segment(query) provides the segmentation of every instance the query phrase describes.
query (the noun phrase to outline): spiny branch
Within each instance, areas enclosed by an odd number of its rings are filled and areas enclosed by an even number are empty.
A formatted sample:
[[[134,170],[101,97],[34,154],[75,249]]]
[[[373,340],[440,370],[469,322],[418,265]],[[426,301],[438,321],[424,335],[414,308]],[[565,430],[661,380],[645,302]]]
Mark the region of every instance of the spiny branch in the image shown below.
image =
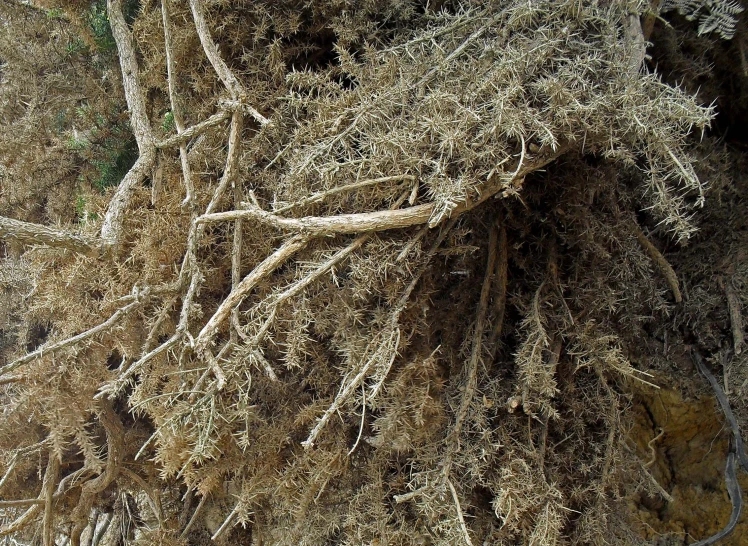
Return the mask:
[[[14,240],[24,245],[41,245],[56,248],[62,248],[86,255],[93,256],[100,254],[101,248],[97,240],[40,224],[31,223],[0,216],[0,239],[7,240]]]

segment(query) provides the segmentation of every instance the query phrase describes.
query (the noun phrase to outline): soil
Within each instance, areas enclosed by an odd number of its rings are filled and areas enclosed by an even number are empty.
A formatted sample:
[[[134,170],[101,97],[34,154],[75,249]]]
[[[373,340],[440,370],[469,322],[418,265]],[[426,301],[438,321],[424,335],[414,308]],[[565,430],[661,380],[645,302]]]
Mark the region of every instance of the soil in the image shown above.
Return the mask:
[[[653,496],[643,492],[637,493],[631,500],[639,534],[655,546],[690,544],[708,537],[725,527],[730,517],[732,506],[724,482],[725,462],[729,447],[730,432],[715,398],[709,390],[706,380],[695,370],[691,379],[675,384],[664,376],[656,378],[660,389],[645,387],[635,392],[633,410],[634,424],[630,432],[630,442],[652,478],[673,500],[666,499],[664,494]],[[748,541],[748,515],[744,509],[735,532],[719,543],[727,546],[742,546]],[[738,471],[738,477],[745,497],[748,490],[748,473]],[[673,350],[679,359],[687,359],[687,347],[682,346]]]

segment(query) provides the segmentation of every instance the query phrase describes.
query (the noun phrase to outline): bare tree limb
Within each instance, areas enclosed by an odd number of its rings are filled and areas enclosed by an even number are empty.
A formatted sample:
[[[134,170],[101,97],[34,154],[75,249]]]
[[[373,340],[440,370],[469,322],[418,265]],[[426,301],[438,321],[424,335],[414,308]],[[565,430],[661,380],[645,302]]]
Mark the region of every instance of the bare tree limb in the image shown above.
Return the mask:
[[[325,191],[317,193],[278,209],[273,213],[279,214],[295,208],[322,201],[328,196],[369,186],[388,182],[409,181],[413,182],[416,178],[412,175],[395,175],[390,176],[364,180],[341,186],[335,187]]]
[[[60,465],[60,461],[54,452],[50,452],[49,459],[43,482],[42,493],[44,500],[43,533],[43,542],[44,546],[55,546],[53,522],[54,522],[54,512],[53,507],[55,487],[59,475]]]
[[[173,119],[179,136],[185,131],[181,107],[178,101],[175,78],[176,71],[172,45],[171,24],[169,13],[169,0],[162,0],[162,19],[164,30],[165,53],[167,68],[167,77],[169,97]],[[181,141],[179,145],[180,160],[184,181],[186,195],[183,204],[188,204],[192,203],[194,196],[194,188],[191,171],[188,159],[186,141]]]
[[[190,5],[197,32],[201,43],[208,59],[221,80],[230,93],[233,99],[243,103],[246,97],[246,91],[242,85],[223,60],[212,37],[205,18],[205,12],[202,0],[190,0]],[[270,121],[255,109],[245,104],[244,108],[249,112],[252,117],[262,125],[267,125]]]
[[[235,306],[239,305],[250,291],[264,278],[270,274],[292,256],[308,244],[309,238],[302,236],[294,236],[288,240],[278,249],[250,272],[224,300],[213,315],[204,326],[195,341],[195,349],[200,355],[207,348],[221,325],[228,317]]]
[[[183,130],[176,135],[167,138],[156,143],[156,148],[161,149],[165,149],[177,147],[187,143],[191,139],[201,134],[211,128],[220,125],[232,115],[231,110],[222,109],[205,120]]]
[[[263,210],[253,203],[243,202],[244,209],[204,215],[198,218],[199,223],[231,221],[241,218],[251,218],[279,229],[300,232],[312,237],[339,234],[353,234],[403,228],[429,223],[430,227],[435,227],[431,220],[437,207],[435,203],[422,204],[403,209],[320,217],[286,218]],[[450,216],[453,218],[476,207],[495,195],[508,195],[517,191],[512,182],[520,183],[526,175],[546,165],[562,155],[569,149],[565,146],[561,146],[549,154],[539,156],[528,162],[522,162],[520,167],[509,182],[496,176],[484,186],[480,195],[474,199],[469,199],[454,208]]]
[[[673,294],[674,299],[676,303],[680,303],[682,299],[677,276],[671,265],[667,261],[657,248],[651,243],[641,230],[636,222],[632,220],[632,229],[639,243],[653,261],[664,277]]]
[[[115,478],[120,468],[120,460],[124,447],[124,431],[119,418],[107,401],[100,403],[99,419],[106,432],[107,446],[107,461],[104,471],[97,477],[83,484],[78,503],[72,512],[71,517],[73,524],[70,536],[70,546],[80,546],[80,537],[88,522],[88,516],[97,495],[104,491]]]
[[[130,115],[130,124],[139,149],[139,158],[120,183],[108,206],[102,226],[101,236],[106,246],[116,246],[120,240],[125,213],[136,188],[141,185],[147,174],[151,171],[156,159],[156,147],[145,104],[145,98],[139,80],[137,61],[131,34],[123,16],[121,0],[107,0],[107,10],[113,36],[116,43],[121,67],[123,84]]]
[[[0,239],[8,239],[17,241],[24,245],[41,245],[50,247],[67,249],[79,253],[91,256],[97,256],[100,252],[101,248],[97,241],[83,236],[70,233],[66,231],[39,224],[31,223],[0,216]]]

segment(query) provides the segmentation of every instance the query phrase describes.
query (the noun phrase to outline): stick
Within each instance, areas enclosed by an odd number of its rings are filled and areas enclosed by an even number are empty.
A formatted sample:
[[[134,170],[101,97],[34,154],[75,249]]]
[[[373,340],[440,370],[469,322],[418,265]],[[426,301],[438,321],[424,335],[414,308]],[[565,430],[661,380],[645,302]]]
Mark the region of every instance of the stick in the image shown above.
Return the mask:
[[[131,34],[123,16],[121,0],[107,0],[107,11],[120,62],[124,90],[130,116],[130,124],[139,149],[139,157],[120,183],[108,206],[101,229],[101,237],[105,246],[112,247],[118,245],[122,234],[125,212],[135,191],[151,171],[156,159],[155,141],[147,114],[144,95],[139,80],[137,62]]]
[[[464,518],[463,514],[457,493],[450,479],[445,480],[451,492],[455,505],[460,525],[464,535],[466,544],[469,546],[473,546]]]
[[[189,534],[192,527],[196,521],[204,506],[208,495],[204,495],[201,499],[197,507],[194,512],[189,521],[181,533],[180,536],[181,539],[185,539]]]
[[[289,210],[324,200],[328,196],[364,187],[381,183],[400,181],[414,181],[415,177],[411,175],[396,175],[360,181],[350,184],[333,188],[325,191],[314,194],[297,202],[288,205],[274,211],[275,214],[280,214]]]
[[[508,246],[506,229],[502,222],[500,229],[497,242],[498,246],[498,253],[495,273],[496,295],[494,301],[494,327],[490,339],[489,346],[493,348],[493,356],[495,359],[497,348],[497,344],[502,334],[506,305],[506,296],[508,280]]]
[[[232,98],[241,102],[245,99],[246,93],[244,88],[228,67],[222,58],[214,41],[213,40],[205,18],[204,8],[202,0],[190,0],[190,5],[198,36],[208,59],[219,77],[232,96]],[[252,107],[244,104],[244,108],[262,125],[270,124],[270,121]]]
[[[0,216],[0,239],[17,241],[24,245],[43,245],[49,247],[66,249],[89,256],[96,256],[100,254],[101,248],[97,241],[86,237],[36,223],[31,223]]]
[[[6,374],[35,359],[46,353],[54,352],[60,349],[74,345],[99,333],[109,328],[135,308],[139,306],[143,303],[143,299],[136,299],[124,307],[119,309],[110,317],[104,322],[82,333],[59,342],[46,346],[44,346],[0,368],[0,375]]]
[[[725,282],[725,288],[732,331],[734,351],[735,355],[740,355],[744,344],[743,324],[740,306],[740,300],[733,287],[731,281]]]
[[[369,370],[373,364],[376,356],[382,352],[382,346],[392,343],[391,357],[387,368],[370,397],[370,401],[375,398],[385,379],[397,353],[400,339],[400,331],[398,325],[400,315],[406,307],[412,292],[447,234],[456,223],[456,219],[452,219],[441,231],[427,254],[426,258],[417,271],[392,312],[388,326],[373,338],[366,350],[364,357],[372,350],[372,354],[361,367],[358,373],[349,383],[342,387],[332,404],[318,421],[306,440],[302,444],[306,450],[314,446],[314,442],[328,421],[350,396],[354,389],[366,379]]]
[[[173,118],[178,135],[183,134],[185,129],[181,111],[177,99],[176,84],[174,80],[175,68],[175,63],[173,57],[173,52],[171,30],[171,23],[168,8],[169,0],[162,0],[162,18],[164,29],[165,52],[167,68],[167,77],[169,97]],[[192,181],[191,170],[188,159],[186,145],[186,141],[181,141],[179,145],[180,158],[186,193],[183,205],[192,203],[194,196],[194,186]]]
[[[456,416],[454,426],[448,438],[449,450],[444,466],[444,476],[448,483],[454,455],[460,449],[459,439],[464,421],[467,415],[477,387],[477,373],[479,361],[481,360],[482,340],[485,327],[493,274],[496,266],[497,256],[497,243],[499,236],[498,226],[494,223],[489,235],[487,263],[480,295],[476,320],[473,333],[472,348],[467,369],[467,377],[465,381],[460,407]]]
[[[43,535],[43,542],[44,546],[55,546],[53,522],[54,522],[53,501],[53,497],[55,490],[55,485],[59,475],[60,461],[54,453],[50,451],[49,459],[43,482],[42,491],[40,496],[44,497]]]
[[[205,350],[217,332],[220,326],[230,314],[232,309],[241,303],[247,295],[259,282],[278,268],[293,255],[305,247],[309,243],[309,238],[301,236],[294,236],[288,240],[277,250],[252,270],[224,300],[214,314],[205,325],[195,340],[196,351],[200,354]]]
[[[79,500],[70,517],[73,523],[73,527],[70,534],[70,546],[80,546],[80,537],[88,522],[88,516],[97,495],[104,491],[115,478],[120,468],[120,458],[124,448],[124,431],[119,418],[107,401],[100,405],[99,419],[105,430],[107,443],[107,459],[104,471],[97,477],[84,483],[82,487]]]
[[[164,139],[156,143],[156,148],[163,149],[178,147],[186,143],[194,137],[199,135],[211,128],[219,125],[231,116],[231,110],[222,109],[207,119],[183,130],[176,135]],[[175,117],[175,126],[176,124],[176,115]]]
[[[747,473],[748,471],[748,458],[744,450],[744,445],[739,426],[732,411],[728,400],[719,384],[714,376],[706,366],[700,353],[696,349],[692,349],[692,356],[699,370],[707,379],[710,384],[721,407],[733,434],[734,448],[739,460],[740,464]]]
[[[204,215],[196,219],[200,223],[231,221],[241,218],[251,218],[280,229],[302,232],[310,236],[321,236],[337,234],[354,234],[372,231],[375,232],[408,227],[428,223],[433,229],[439,221],[432,222],[432,215],[436,208],[434,203],[422,204],[403,209],[322,217],[285,218],[263,210],[254,204],[244,202],[245,209]],[[467,200],[453,209],[450,218],[454,218],[463,213],[471,210],[495,195],[504,196],[517,191],[513,185],[495,174],[484,188],[480,196],[473,200]],[[533,162],[527,162],[514,174],[514,180],[520,180],[529,173],[546,165],[562,155],[569,149],[565,146],[560,146],[553,152],[544,156],[538,156]]]
[[[677,277],[673,269],[664,257],[654,245],[648,239],[641,230],[636,222],[632,220],[631,224],[635,235],[640,244],[656,265],[665,278],[673,294],[676,303],[682,302],[682,298]]]

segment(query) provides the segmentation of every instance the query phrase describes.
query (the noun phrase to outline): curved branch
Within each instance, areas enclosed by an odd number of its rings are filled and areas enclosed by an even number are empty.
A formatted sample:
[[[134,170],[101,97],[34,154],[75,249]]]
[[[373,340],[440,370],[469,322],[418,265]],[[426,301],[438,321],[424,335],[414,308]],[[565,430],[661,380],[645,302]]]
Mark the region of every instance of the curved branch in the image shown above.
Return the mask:
[[[233,99],[243,103],[245,98],[246,92],[242,85],[223,60],[212,37],[205,18],[205,12],[202,0],[190,0],[190,5],[197,32],[201,43],[208,59],[219,77],[225,86],[229,91]],[[242,104],[245,110],[263,126],[271,122],[255,109],[245,104]]]
[[[116,43],[121,67],[123,84],[130,117],[130,124],[139,149],[139,158],[120,183],[108,206],[102,226],[101,236],[105,245],[112,247],[119,244],[126,210],[136,188],[141,185],[147,174],[151,171],[156,159],[156,147],[150,123],[148,119],[144,96],[139,80],[137,62],[131,35],[122,12],[121,0],[107,0],[107,9],[113,36]]]

